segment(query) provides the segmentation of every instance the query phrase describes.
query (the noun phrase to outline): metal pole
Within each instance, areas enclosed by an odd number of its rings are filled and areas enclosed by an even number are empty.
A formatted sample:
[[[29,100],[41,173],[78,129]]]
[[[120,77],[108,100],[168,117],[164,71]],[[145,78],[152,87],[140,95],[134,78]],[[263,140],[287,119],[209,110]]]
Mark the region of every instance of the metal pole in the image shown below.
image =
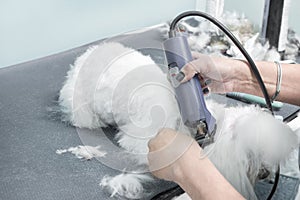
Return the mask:
[[[288,22],[288,12],[290,1],[291,0],[265,0],[265,4],[263,20],[261,35],[262,40],[263,42],[268,41],[271,47],[276,47],[279,52],[284,53],[287,40]]]

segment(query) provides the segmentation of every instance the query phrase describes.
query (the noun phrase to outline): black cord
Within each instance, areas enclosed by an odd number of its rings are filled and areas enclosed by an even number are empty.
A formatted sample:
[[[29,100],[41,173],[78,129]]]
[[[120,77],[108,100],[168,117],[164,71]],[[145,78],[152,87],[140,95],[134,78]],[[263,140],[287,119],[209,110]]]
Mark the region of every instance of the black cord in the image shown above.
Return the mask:
[[[266,88],[258,70],[255,64],[255,63],[251,57],[234,35],[226,28],[223,24],[213,17],[205,13],[198,11],[187,11],[177,16],[171,23],[170,28],[170,32],[174,32],[176,27],[176,25],[182,18],[190,16],[199,16],[204,18],[208,20],[214,24],[224,32],[232,41],[241,52],[247,60],[250,66],[250,68],[255,76],[263,93],[263,94],[268,108],[271,112],[273,116],[274,114],[270,98]]]
[[[213,17],[205,13],[198,11],[188,11],[179,15],[171,22],[170,29],[170,35],[174,34],[176,26],[176,25],[182,18],[190,16],[199,16],[204,18],[208,20],[214,24],[219,28],[228,36],[241,52],[247,60],[250,66],[250,68],[255,76],[263,93],[267,106],[273,116],[274,114],[273,109],[269,95],[263,81],[257,68],[254,61],[242,45],[237,39],[223,24]],[[277,171],[276,171],[274,183],[271,191],[267,198],[267,200],[271,200],[277,188],[279,180],[280,170],[280,166],[278,165]],[[175,187],[168,190],[159,194],[152,198],[152,200],[158,200],[162,198],[160,197],[166,197],[163,195],[167,195],[170,190],[174,191],[175,189],[177,195],[178,195],[184,192],[182,189],[180,191],[180,186],[175,186]],[[172,191],[170,195],[174,194]]]
[[[271,191],[268,196],[266,200],[271,200],[277,188],[279,182],[280,172],[280,166],[279,164],[275,174],[275,178],[273,186]]]
[[[178,196],[184,193],[184,191],[180,186],[176,185],[176,186],[169,189],[158,194],[151,198],[151,200],[171,200],[176,196]]]

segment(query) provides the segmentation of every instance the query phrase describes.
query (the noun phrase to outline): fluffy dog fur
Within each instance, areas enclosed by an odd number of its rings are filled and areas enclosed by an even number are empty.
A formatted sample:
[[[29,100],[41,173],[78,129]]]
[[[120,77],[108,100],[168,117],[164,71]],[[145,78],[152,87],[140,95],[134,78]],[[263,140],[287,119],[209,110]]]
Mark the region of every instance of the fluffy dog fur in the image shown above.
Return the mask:
[[[60,92],[59,103],[66,116],[65,120],[70,121],[75,127],[94,129],[111,125],[119,127],[119,131],[115,137],[121,147],[131,152],[138,153],[148,153],[147,141],[156,134],[161,127],[167,127],[179,130],[180,115],[173,90],[161,68],[154,63],[150,57],[117,43],[104,43],[88,49],[86,53],[79,57],[68,73],[66,82]],[[204,148],[208,156],[230,183],[247,199],[256,199],[253,187],[260,169],[263,167],[271,170],[275,166],[281,161],[285,159],[292,150],[298,146],[297,136],[284,124],[276,120],[269,114],[254,106],[227,108],[208,99],[207,103],[210,110],[217,120],[218,126],[215,143]],[[105,176],[100,185],[109,190],[112,194],[134,199],[147,195],[142,185],[144,181],[151,181],[148,175],[128,174],[122,174],[115,177]],[[141,159],[140,164],[146,164],[147,160]],[[184,127],[180,131],[188,134]]]

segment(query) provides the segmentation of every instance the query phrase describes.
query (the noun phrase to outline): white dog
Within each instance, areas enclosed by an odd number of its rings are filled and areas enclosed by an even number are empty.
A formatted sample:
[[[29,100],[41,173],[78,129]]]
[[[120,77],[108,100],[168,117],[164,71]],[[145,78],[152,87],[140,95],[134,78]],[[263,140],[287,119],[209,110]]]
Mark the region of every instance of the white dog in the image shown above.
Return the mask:
[[[154,136],[160,128],[165,127],[176,129],[185,134],[189,134],[186,128],[181,125],[181,118],[173,89],[161,67],[155,64],[151,58],[118,43],[103,43],[90,49],[76,60],[68,73],[66,82],[60,92],[59,102],[62,110],[66,115],[66,120],[70,121],[74,126],[81,128],[95,129],[109,125],[117,126],[119,131],[115,137],[120,147],[134,154],[143,154],[144,158],[139,157],[138,165],[147,164],[146,155],[148,151],[147,144],[148,140]],[[207,102],[208,107],[217,121],[217,131],[214,143],[204,148],[208,156],[229,182],[247,199],[256,199],[253,186],[262,167],[271,170],[281,161],[285,159],[292,150],[298,146],[297,136],[284,124],[275,119],[269,114],[254,106],[224,108],[226,107],[209,100]],[[137,199],[147,195],[142,186],[143,182],[152,180],[149,175],[128,173],[112,177],[105,177],[100,184],[106,188],[114,195],[123,196],[127,198]],[[108,151],[106,156],[110,156]]]

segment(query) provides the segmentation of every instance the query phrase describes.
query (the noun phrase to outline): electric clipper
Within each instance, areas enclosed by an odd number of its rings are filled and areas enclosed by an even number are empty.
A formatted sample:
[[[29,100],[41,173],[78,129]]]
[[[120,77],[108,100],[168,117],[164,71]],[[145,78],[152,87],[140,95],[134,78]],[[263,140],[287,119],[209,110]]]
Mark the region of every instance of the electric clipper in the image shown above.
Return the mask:
[[[216,130],[216,121],[207,108],[204,100],[202,88],[197,77],[193,77],[189,82],[179,84],[184,76],[180,71],[184,65],[192,60],[191,53],[188,44],[186,36],[180,32],[176,32],[176,26],[179,21],[185,17],[196,16],[204,18],[210,21],[224,32],[226,36],[228,36],[245,57],[249,64],[251,70],[258,82],[264,96],[267,107],[274,116],[272,104],[266,88],[254,61],[234,35],[221,23],[213,17],[203,12],[197,11],[187,11],[174,18],[170,25],[169,39],[164,42],[163,45],[169,69],[168,73],[172,84],[175,89],[176,97],[184,124],[194,131],[196,139],[201,147],[213,142],[214,134]],[[178,186],[175,187],[160,193],[151,199],[153,200],[170,199],[184,192],[185,191]],[[275,176],[274,184],[270,193],[267,198],[268,200],[272,198],[276,190],[279,180],[280,171],[278,166]]]
[[[187,38],[183,33],[172,30],[169,33],[169,37],[163,44],[165,55],[167,60],[169,77],[171,83],[175,89],[175,92],[181,115],[184,124],[189,128],[193,130],[195,138],[200,145],[200,146],[204,146],[212,142],[216,126],[216,121],[207,108],[204,98],[202,88],[199,81],[197,76],[195,76],[189,81],[184,83],[180,83],[184,76],[184,74],[180,71],[183,66],[188,62],[192,61],[192,57],[187,40]]]

